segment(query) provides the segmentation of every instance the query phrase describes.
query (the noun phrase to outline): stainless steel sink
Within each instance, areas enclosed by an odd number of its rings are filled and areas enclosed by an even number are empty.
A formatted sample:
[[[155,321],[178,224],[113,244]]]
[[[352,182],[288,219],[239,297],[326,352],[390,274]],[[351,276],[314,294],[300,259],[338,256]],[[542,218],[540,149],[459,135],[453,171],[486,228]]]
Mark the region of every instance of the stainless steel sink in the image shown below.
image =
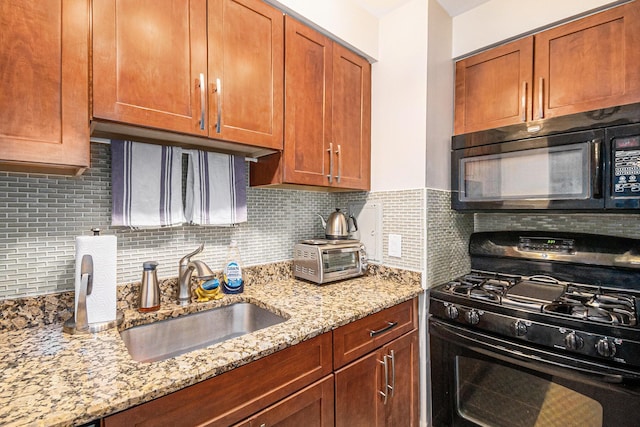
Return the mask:
[[[249,333],[284,322],[286,318],[251,303],[236,303],[227,306],[138,326],[122,331],[121,336],[129,353],[134,360],[142,362],[152,362],[166,359]]]

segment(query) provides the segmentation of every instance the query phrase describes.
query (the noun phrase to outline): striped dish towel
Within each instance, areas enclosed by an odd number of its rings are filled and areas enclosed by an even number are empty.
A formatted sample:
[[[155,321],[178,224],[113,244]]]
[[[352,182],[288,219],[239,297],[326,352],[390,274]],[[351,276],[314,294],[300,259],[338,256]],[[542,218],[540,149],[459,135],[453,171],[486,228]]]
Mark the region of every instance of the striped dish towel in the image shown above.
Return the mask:
[[[196,150],[190,150],[187,176],[185,217],[191,224],[227,226],[247,221],[246,192],[246,166],[244,157]]]
[[[147,227],[158,227],[178,225],[185,222],[182,200],[182,148],[165,146],[118,140],[111,140],[112,164],[112,226]]]

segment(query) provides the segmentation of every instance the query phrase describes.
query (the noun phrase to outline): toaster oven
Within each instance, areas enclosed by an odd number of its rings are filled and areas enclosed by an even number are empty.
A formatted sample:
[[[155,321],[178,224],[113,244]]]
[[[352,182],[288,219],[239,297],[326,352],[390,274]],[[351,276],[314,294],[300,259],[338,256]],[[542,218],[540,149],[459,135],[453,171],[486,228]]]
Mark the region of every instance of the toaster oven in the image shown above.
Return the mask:
[[[364,245],[357,240],[329,240],[320,239],[316,240],[306,240],[294,245],[294,277],[321,284],[363,275],[366,271],[367,263],[366,253]]]

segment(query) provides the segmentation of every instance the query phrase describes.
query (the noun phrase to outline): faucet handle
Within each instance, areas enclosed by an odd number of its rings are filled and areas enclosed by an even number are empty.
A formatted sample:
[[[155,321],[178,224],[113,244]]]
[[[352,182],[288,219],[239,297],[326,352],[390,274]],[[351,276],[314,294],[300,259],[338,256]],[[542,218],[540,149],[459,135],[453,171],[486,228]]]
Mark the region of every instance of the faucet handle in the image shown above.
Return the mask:
[[[181,258],[180,263],[180,265],[185,265],[189,263],[191,257],[203,251],[204,247],[204,244],[201,244],[197,249]]]

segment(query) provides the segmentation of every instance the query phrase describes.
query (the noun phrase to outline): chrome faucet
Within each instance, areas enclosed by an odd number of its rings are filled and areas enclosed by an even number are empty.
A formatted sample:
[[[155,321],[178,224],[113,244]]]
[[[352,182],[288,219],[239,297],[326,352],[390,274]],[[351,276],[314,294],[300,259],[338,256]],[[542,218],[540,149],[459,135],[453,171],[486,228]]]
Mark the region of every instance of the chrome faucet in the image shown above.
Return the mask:
[[[200,279],[207,280],[213,278],[214,274],[210,268],[201,260],[197,260],[191,261],[191,257],[203,251],[205,244],[201,244],[199,248],[180,259],[179,266],[179,273],[178,280],[179,284],[178,297],[178,304],[183,306],[189,304],[191,299],[191,277],[195,269],[196,271],[196,277]]]

